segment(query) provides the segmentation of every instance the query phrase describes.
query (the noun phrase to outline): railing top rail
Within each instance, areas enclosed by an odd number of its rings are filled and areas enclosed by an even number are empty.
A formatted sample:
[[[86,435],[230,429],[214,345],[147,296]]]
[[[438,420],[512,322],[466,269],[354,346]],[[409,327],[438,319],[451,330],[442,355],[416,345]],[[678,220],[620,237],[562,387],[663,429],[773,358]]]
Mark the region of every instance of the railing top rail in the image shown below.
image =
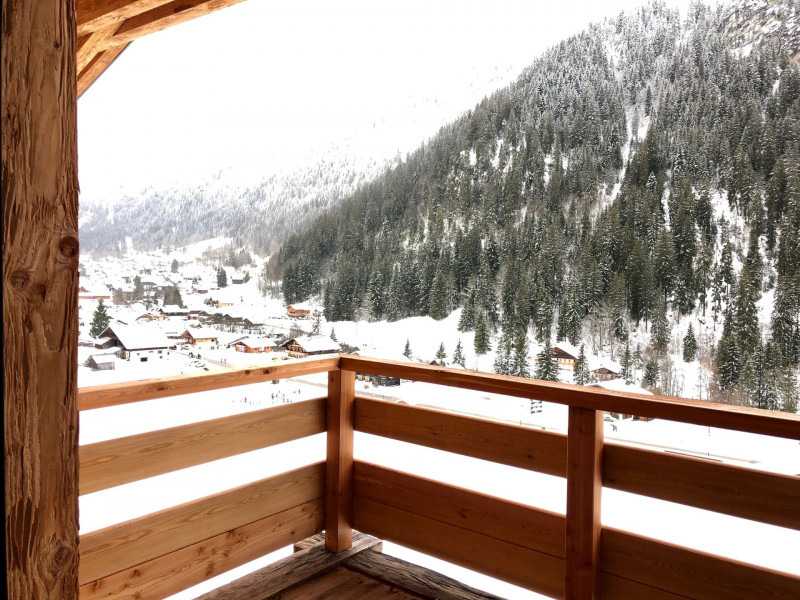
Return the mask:
[[[78,391],[78,411],[94,409],[180,395],[270,381],[323,372],[327,372],[339,369],[339,357],[330,357],[319,359],[294,361],[290,363],[266,366],[255,366],[239,368],[218,372],[212,372],[195,375],[179,375],[132,382],[119,383],[83,388]]]
[[[800,440],[800,415],[694,400],[637,394],[509,376],[435,366],[414,364],[350,355],[340,355],[340,367],[345,370],[393,377],[499,394],[540,400],[577,407],[636,415],[786,438]]]

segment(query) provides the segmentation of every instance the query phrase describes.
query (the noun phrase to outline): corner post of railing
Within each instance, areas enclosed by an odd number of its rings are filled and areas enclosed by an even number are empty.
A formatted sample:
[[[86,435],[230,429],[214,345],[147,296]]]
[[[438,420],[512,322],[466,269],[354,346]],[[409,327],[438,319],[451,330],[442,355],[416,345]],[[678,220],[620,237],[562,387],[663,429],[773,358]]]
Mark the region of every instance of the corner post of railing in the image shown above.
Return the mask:
[[[329,551],[338,552],[348,549],[352,546],[353,447],[355,416],[355,372],[337,369],[329,372],[328,384],[327,431],[325,545]]]
[[[565,600],[591,600],[597,597],[600,550],[601,514],[603,426],[603,411],[576,407],[569,407],[568,439],[566,535],[565,560]]]

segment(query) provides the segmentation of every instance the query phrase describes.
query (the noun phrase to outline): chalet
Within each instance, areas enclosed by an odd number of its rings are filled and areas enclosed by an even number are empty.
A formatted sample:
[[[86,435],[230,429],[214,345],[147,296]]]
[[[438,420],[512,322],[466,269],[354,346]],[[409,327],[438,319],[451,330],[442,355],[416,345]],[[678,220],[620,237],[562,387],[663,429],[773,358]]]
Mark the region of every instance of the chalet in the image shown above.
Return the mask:
[[[163,358],[171,344],[162,331],[155,326],[138,325],[134,326],[123,325],[115,323],[106,328],[101,334],[100,338],[107,338],[111,339],[111,345],[119,348],[117,355],[121,358],[134,361],[145,362],[153,358]]]
[[[288,318],[307,319],[310,317],[311,311],[311,306],[304,304],[296,304],[294,305],[289,305],[286,310]]]
[[[252,353],[268,353],[273,351],[276,347],[275,342],[269,337],[256,338],[246,337],[248,338],[241,339],[231,344],[230,347],[234,348],[237,352]]]
[[[598,367],[590,371],[590,381],[595,382],[601,382],[608,381],[619,378],[619,372],[614,370],[607,366],[598,366]]]
[[[316,355],[337,353],[341,352],[341,348],[339,344],[327,336],[317,335],[319,336],[301,336],[288,339],[281,346],[285,348],[289,356],[295,358],[303,358]]]
[[[380,599],[385,580],[405,590],[399,576],[417,584],[415,597],[487,597],[476,591],[463,592],[451,579],[448,593],[442,593],[412,565],[381,554],[377,536],[546,595],[573,600],[655,598],[756,600],[797,598],[800,576],[764,554],[771,544],[754,536],[778,526],[797,538],[797,477],[605,442],[597,412],[613,408],[691,424],[784,438],[794,449],[800,434],[800,416],[711,403],[643,396],[525,380],[409,365],[388,365],[374,359],[342,356],[271,367],[268,373],[231,372],[225,379],[188,374],[171,386],[131,382],[78,391],[76,375],[78,328],[74,305],[78,287],[77,99],[136,38],[232,4],[238,0],[194,0],[185,3],[22,0],[4,3],[2,68],[4,265],[11,265],[3,280],[4,415],[5,454],[6,595],[11,600],[111,596],[166,597],[291,543],[305,549],[213,594],[218,598],[266,597],[329,575],[326,597],[336,583],[352,592],[359,578],[373,587],[362,595]],[[328,376],[327,399],[278,406],[281,425],[265,427],[235,415],[194,424],[188,446],[185,426],[79,447],[77,425],[81,411],[177,395],[189,390],[294,377],[300,372]],[[96,492],[256,449],[292,440],[326,431],[328,452],[322,461],[265,477],[257,472],[246,486],[216,489],[213,494],[93,531],[78,531],[79,496]],[[491,461],[487,472],[509,463],[560,477],[567,492],[563,510],[556,513],[467,490],[449,483],[353,459],[354,430]],[[519,429],[518,425],[354,397],[353,372],[398,375],[446,386],[531,398],[543,391],[570,411],[567,433]],[[756,564],[688,540],[657,537],[601,521],[601,502],[609,485],[630,496],[631,511],[650,509],[634,498],[641,495],[683,505],[687,510],[655,515],[670,528],[687,521],[706,539],[698,509],[725,516],[724,530],[758,556]],[[545,459],[526,449],[546,446],[555,450]],[[115,324],[106,331],[125,341],[123,330]],[[323,598],[318,586],[304,597]],[[325,530],[324,545],[310,535]],[[221,445],[220,431],[232,432]]]
[[[220,333],[218,330],[206,327],[186,329],[180,336],[188,343],[197,346],[217,346]]]
[[[560,342],[553,346],[553,352],[554,356],[558,363],[559,367],[574,367],[579,355],[579,350],[572,345],[566,342]]]
[[[245,279],[244,275],[238,274],[234,274],[231,279],[231,283],[235,285],[239,285],[243,284]]]
[[[89,284],[81,285],[78,290],[78,300],[111,300],[111,293],[106,289],[89,286]]]
[[[115,370],[118,359],[114,354],[97,354],[89,357],[84,364],[88,367],[95,371],[102,370]]]
[[[190,308],[182,308],[177,305],[163,305],[159,310],[160,313],[164,315],[169,316],[187,317],[190,313]]]

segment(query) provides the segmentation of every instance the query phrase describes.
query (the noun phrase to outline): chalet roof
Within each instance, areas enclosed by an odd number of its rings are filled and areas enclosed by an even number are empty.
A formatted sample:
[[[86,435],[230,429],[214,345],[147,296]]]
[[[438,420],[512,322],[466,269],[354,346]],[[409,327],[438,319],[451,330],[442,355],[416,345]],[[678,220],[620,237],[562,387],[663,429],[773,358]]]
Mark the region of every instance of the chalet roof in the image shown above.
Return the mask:
[[[101,334],[101,337],[115,337],[124,349],[129,351],[133,350],[150,349],[164,349],[172,344],[166,337],[161,329],[152,325],[136,325],[132,326],[119,324],[116,323],[106,328]]]
[[[590,371],[594,371],[598,369],[605,368],[614,373],[622,373],[622,368],[618,363],[607,358],[588,358],[588,367]]]
[[[260,348],[267,347],[271,348],[276,346],[275,342],[272,338],[268,337],[264,337],[258,338],[246,337],[248,338],[241,339],[234,342],[234,344],[242,344],[250,348]]]
[[[292,309],[296,311],[301,310],[306,310],[310,312],[313,308],[311,304],[306,302],[293,304],[287,306],[287,310]]]
[[[91,355],[87,361],[89,360],[93,361],[96,365],[114,363],[118,362],[118,358],[113,354],[94,354],[96,355]]]
[[[180,306],[172,304],[174,305],[164,305],[159,309],[163,313],[169,313],[188,314],[191,310],[188,308],[181,308]]]
[[[320,336],[300,336],[295,338],[291,338],[285,341],[281,346],[288,346],[293,341],[307,352],[322,353],[337,353],[341,352],[341,348],[338,343],[327,336],[318,335]]]
[[[570,343],[565,341],[561,341],[554,345],[553,348],[554,352],[558,350],[573,357],[577,359],[580,353],[580,350]]]
[[[185,336],[188,334],[190,336],[194,339],[219,339],[221,332],[219,330],[208,327],[200,327],[196,328],[190,328],[185,330],[182,335]]]

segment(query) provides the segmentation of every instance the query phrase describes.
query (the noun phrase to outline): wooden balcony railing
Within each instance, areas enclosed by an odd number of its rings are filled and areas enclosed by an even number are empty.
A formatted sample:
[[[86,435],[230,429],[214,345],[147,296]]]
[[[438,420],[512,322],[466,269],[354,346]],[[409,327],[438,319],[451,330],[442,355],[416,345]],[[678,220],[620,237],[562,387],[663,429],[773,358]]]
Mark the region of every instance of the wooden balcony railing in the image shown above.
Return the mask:
[[[328,371],[328,397],[82,446],[80,450],[80,494],[84,494],[327,431],[327,460],[80,536],[80,581],[81,599],[135,597],[141,599],[162,598],[325,529],[327,548],[337,552],[350,546],[353,528],[556,598],[719,599],[797,599],[800,595],[800,578],[603,526],[600,520],[600,493],[603,486],[800,531],[800,478],[603,442],[602,416],[605,410],[800,440],[799,416],[685,400],[625,394],[511,377],[344,356],[283,365],[86,388],[79,392],[79,410],[84,410]],[[567,478],[566,516],[353,459],[354,430]],[[355,372],[364,372],[569,405],[568,435],[355,396]]]

